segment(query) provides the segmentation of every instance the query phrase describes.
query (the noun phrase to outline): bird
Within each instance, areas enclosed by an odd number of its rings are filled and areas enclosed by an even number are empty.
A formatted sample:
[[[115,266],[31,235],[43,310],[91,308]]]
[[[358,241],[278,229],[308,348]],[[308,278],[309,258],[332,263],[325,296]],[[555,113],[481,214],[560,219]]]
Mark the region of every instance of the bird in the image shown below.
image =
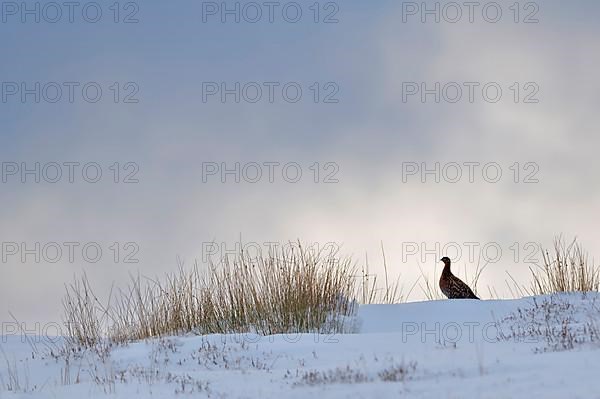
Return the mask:
[[[479,299],[469,287],[469,286],[457,277],[453,275],[450,269],[451,265],[451,261],[448,257],[444,257],[439,260],[445,264],[439,282],[440,289],[448,299]]]

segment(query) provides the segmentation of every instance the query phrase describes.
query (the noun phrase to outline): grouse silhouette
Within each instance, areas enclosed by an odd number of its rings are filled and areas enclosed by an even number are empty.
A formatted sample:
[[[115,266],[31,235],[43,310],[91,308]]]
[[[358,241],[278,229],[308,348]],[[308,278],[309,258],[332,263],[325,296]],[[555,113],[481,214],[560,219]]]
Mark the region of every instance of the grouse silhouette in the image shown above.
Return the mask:
[[[440,289],[448,299],[479,299],[469,287],[469,286],[457,277],[453,275],[450,269],[451,261],[448,257],[443,257],[440,261],[444,262],[444,267],[439,282]]]

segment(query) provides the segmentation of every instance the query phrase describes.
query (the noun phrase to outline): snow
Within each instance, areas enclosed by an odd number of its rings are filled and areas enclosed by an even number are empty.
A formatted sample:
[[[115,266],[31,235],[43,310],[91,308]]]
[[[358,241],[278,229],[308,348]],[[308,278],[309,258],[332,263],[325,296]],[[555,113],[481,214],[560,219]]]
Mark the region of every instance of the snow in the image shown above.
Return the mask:
[[[0,354],[0,398],[72,398],[95,397],[128,398],[177,398],[184,397],[241,398],[401,398],[600,398],[599,356],[600,294],[565,294],[514,300],[461,300],[361,306],[353,322],[353,333],[332,335],[296,334],[261,337],[254,334],[168,337],[111,348],[105,352],[71,355],[67,366],[64,355],[55,355],[60,342],[54,338],[28,337],[38,350],[36,355],[30,342],[19,336],[3,336]],[[7,391],[7,384],[15,380],[9,375],[19,375],[19,392]]]

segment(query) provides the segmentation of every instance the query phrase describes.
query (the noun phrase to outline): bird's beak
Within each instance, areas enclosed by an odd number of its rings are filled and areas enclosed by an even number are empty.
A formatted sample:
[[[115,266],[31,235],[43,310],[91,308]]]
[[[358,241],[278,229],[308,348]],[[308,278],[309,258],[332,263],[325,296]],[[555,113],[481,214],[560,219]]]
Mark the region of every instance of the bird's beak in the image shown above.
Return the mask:
[[[443,259],[438,260],[441,261],[443,261]]]

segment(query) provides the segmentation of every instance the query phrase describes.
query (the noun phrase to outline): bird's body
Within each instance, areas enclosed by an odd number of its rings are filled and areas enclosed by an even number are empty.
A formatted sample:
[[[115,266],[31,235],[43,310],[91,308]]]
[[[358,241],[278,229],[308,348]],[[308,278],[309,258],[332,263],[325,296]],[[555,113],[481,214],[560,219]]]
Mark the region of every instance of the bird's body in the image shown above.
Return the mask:
[[[452,274],[450,267],[451,262],[449,258],[445,257],[440,260],[444,262],[444,268],[439,281],[439,285],[441,290],[448,299],[479,299],[469,287],[469,286],[457,277]]]

